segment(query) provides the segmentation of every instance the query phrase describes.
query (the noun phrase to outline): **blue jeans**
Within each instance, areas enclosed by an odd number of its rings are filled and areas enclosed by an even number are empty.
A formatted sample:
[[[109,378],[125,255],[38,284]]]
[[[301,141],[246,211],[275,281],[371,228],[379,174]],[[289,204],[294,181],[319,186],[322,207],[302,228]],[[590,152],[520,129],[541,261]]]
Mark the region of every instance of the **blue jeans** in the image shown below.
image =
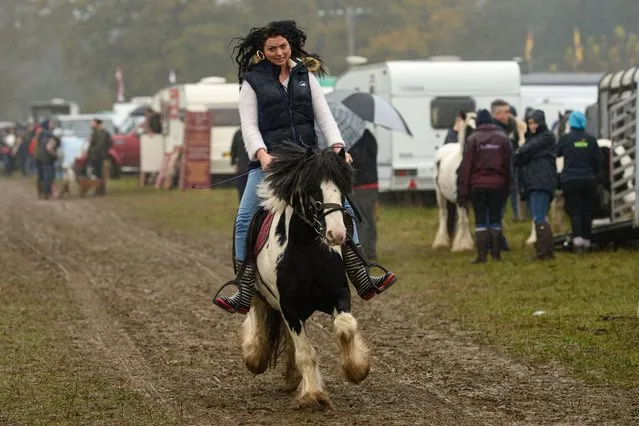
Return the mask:
[[[54,164],[44,163],[40,161],[36,161],[36,165],[38,173],[38,177],[37,181],[39,189],[43,195],[48,196],[48,197],[52,195],[52,186],[54,182],[55,177],[55,173]]]
[[[538,224],[544,223],[551,203],[551,198],[550,194],[544,191],[531,191],[529,195],[529,199],[528,201],[530,213],[535,223]]]
[[[262,181],[264,177],[264,172],[259,168],[250,171],[248,177],[246,185],[239,207],[235,222],[235,256],[238,261],[244,261],[246,253],[246,241],[249,227],[253,217],[260,207],[261,200],[257,195],[257,187]],[[357,232],[357,228],[354,223],[354,230],[353,241],[359,245],[359,238]],[[349,213],[353,214],[353,210],[347,200],[344,207]]]

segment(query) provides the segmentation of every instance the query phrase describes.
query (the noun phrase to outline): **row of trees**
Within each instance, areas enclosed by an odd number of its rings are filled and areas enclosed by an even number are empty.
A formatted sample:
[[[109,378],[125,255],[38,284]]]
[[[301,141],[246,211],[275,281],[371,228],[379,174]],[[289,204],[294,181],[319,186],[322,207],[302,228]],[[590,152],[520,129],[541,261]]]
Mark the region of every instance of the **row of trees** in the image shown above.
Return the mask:
[[[230,53],[232,38],[272,19],[295,19],[309,31],[308,50],[322,54],[332,74],[338,74],[346,68],[345,58],[353,41],[356,54],[368,57],[371,62],[392,59],[424,58],[433,55],[456,55],[466,59],[509,59],[522,56],[527,32],[532,31],[535,37],[533,56],[535,71],[556,70],[604,71],[631,65],[638,60],[637,27],[639,12],[634,0],[535,0],[397,0],[393,2],[381,0],[172,0],[3,0],[0,6],[0,57],[3,73],[0,83],[0,117],[14,116],[23,111],[28,100],[61,96],[80,101],[85,110],[106,109],[115,99],[115,70],[119,64],[123,68],[127,96],[152,94],[167,84],[169,72],[174,69],[179,81],[194,81],[205,76],[216,75],[236,79]],[[583,62],[575,63],[575,53],[572,45],[573,27],[580,27],[584,43]]]
[[[576,71],[596,72],[628,68],[635,65],[639,65],[639,36],[635,33],[626,31],[623,26],[616,26],[614,33],[611,37],[605,34],[597,36],[589,36],[582,48],[582,55],[577,54],[579,48],[574,46],[568,46],[565,50],[565,64]],[[551,70],[559,68],[551,66]]]

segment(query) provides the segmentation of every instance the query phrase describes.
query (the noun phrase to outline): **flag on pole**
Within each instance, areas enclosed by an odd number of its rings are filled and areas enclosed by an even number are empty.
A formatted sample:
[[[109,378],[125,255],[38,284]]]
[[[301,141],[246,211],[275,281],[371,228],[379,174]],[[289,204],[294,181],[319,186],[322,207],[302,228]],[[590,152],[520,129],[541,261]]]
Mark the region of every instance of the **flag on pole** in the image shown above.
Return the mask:
[[[172,68],[169,73],[169,84],[173,85],[176,84],[177,81],[175,72]]]
[[[575,26],[573,35],[575,52],[575,60],[577,64],[581,64],[584,60],[584,56],[583,47],[581,43],[581,38],[579,29]]]
[[[124,86],[123,75],[121,66],[118,66],[115,76],[117,81],[117,103],[121,103],[125,101],[124,94]]]
[[[534,46],[534,38],[532,33],[533,32],[529,30],[527,34],[524,51],[524,59],[529,62],[532,58],[532,53]]]

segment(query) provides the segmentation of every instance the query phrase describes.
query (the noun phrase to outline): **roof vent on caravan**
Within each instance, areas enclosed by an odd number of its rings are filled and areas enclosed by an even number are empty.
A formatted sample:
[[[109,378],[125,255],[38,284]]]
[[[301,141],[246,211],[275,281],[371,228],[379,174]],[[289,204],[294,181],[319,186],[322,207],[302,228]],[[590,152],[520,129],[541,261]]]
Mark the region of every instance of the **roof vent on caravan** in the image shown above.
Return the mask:
[[[227,83],[227,79],[222,77],[214,76],[210,76],[212,77],[208,77],[202,78],[199,82],[199,83],[206,84],[223,84]]]

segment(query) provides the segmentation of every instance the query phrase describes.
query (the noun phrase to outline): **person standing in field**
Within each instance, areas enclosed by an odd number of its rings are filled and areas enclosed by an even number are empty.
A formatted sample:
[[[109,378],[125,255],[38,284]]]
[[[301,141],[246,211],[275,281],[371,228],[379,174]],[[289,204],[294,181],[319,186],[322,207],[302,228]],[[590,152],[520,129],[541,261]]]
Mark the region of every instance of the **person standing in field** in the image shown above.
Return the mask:
[[[458,205],[465,207],[471,202],[474,209],[477,254],[477,258],[472,262],[476,264],[486,263],[489,246],[493,260],[501,261],[501,240],[502,236],[501,215],[504,203],[508,196],[512,182],[512,170],[511,165],[512,151],[511,144],[505,133],[494,123],[489,110],[480,110],[477,115],[475,132],[469,137],[464,146],[464,152],[459,171],[458,192]]]
[[[557,157],[564,157],[564,165],[560,178],[565,200],[565,207],[570,217],[573,234],[573,247],[575,252],[581,253],[590,249],[592,232],[592,224],[595,206],[597,202],[597,193],[596,178],[603,161],[603,157],[595,137],[585,131],[587,123],[585,115],[579,111],[573,111],[569,118],[570,132],[562,136],[557,143]]]

